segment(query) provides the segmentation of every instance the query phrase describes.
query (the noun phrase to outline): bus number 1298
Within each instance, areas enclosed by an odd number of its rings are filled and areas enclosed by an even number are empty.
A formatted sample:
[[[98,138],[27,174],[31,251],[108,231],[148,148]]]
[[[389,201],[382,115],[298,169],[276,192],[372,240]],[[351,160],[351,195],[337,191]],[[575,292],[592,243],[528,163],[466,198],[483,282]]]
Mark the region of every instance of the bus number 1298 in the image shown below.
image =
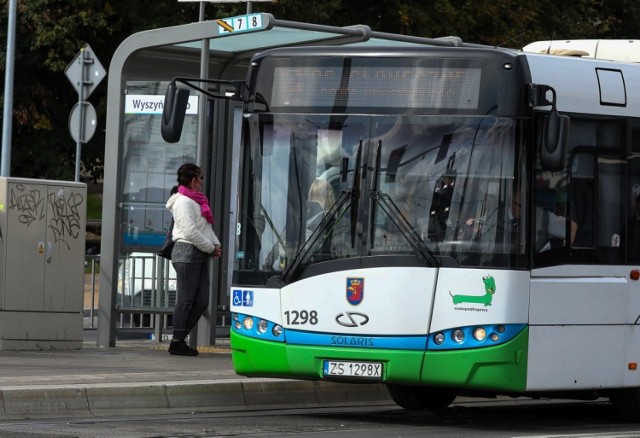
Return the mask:
[[[318,312],[314,310],[309,311],[305,310],[297,311],[296,309],[291,311],[285,311],[284,313],[286,320],[287,325],[304,325],[308,323],[312,325],[318,324]]]

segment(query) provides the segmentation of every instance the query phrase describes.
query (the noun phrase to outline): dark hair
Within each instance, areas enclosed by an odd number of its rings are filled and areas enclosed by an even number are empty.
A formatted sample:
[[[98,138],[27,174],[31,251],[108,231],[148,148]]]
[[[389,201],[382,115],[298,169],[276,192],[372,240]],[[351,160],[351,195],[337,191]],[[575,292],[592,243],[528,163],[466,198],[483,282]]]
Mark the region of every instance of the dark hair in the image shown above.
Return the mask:
[[[195,164],[191,163],[186,163],[181,165],[177,172],[177,179],[178,185],[174,186],[171,190],[171,194],[177,193],[179,185],[187,187],[190,182],[195,178],[201,176],[201,168]]]

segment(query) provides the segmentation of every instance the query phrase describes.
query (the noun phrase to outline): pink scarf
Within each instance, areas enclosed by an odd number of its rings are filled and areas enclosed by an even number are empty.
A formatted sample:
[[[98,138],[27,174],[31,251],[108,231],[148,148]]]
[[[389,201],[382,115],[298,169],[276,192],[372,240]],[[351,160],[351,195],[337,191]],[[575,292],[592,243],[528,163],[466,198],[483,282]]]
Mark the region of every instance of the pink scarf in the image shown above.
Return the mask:
[[[181,184],[178,188],[178,193],[188,197],[196,202],[200,205],[201,209],[201,215],[206,219],[208,223],[213,223],[213,215],[209,205],[208,199],[203,193],[191,190]]]

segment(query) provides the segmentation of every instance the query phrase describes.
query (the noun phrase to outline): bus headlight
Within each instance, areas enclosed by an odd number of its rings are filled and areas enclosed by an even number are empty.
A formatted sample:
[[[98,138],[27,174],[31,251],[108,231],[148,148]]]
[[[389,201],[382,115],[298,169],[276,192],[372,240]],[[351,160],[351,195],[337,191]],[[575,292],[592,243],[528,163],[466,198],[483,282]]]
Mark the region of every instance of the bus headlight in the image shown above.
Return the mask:
[[[483,348],[491,347],[497,345],[509,342],[518,336],[526,329],[527,325],[523,323],[517,324],[499,324],[473,325],[461,327],[455,327],[434,331],[427,336],[427,349],[437,351]]]
[[[247,330],[251,330],[253,327],[254,323],[253,318],[249,317],[245,317],[242,323],[244,328]]]
[[[272,333],[275,337],[279,337],[282,333],[283,331],[283,327],[279,325],[274,325],[273,330],[272,328]]]
[[[267,321],[263,320],[260,320],[258,323],[257,329],[258,333],[262,334],[266,333],[267,329],[268,329],[268,325]]]
[[[241,321],[235,321],[234,324],[234,326],[236,330],[240,330],[242,326],[243,325],[239,322]]]
[[[481,341],[485,340],[487,334],[485,329],[482,327],[476,327],[473,331],[473,336],[475,340],[480,341]]]

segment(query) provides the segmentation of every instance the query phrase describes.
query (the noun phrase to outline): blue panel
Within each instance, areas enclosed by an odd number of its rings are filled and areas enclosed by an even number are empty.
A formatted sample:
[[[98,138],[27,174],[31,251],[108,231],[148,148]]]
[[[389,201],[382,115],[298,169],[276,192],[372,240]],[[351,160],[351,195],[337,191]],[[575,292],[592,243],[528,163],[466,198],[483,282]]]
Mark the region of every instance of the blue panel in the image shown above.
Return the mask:
[[[154,246],[161,247],[164,242],[166,236],[166,232],[158,233],[128,233],[124,232],[123,235],[123,244],[131,246]]]
[[[387,349],[414,350],[425,351],[428,337],[424,336],[357,336],[307,332],[288,329],[285,333],[286,343],[293,345],[308,345],[344,348]]]

